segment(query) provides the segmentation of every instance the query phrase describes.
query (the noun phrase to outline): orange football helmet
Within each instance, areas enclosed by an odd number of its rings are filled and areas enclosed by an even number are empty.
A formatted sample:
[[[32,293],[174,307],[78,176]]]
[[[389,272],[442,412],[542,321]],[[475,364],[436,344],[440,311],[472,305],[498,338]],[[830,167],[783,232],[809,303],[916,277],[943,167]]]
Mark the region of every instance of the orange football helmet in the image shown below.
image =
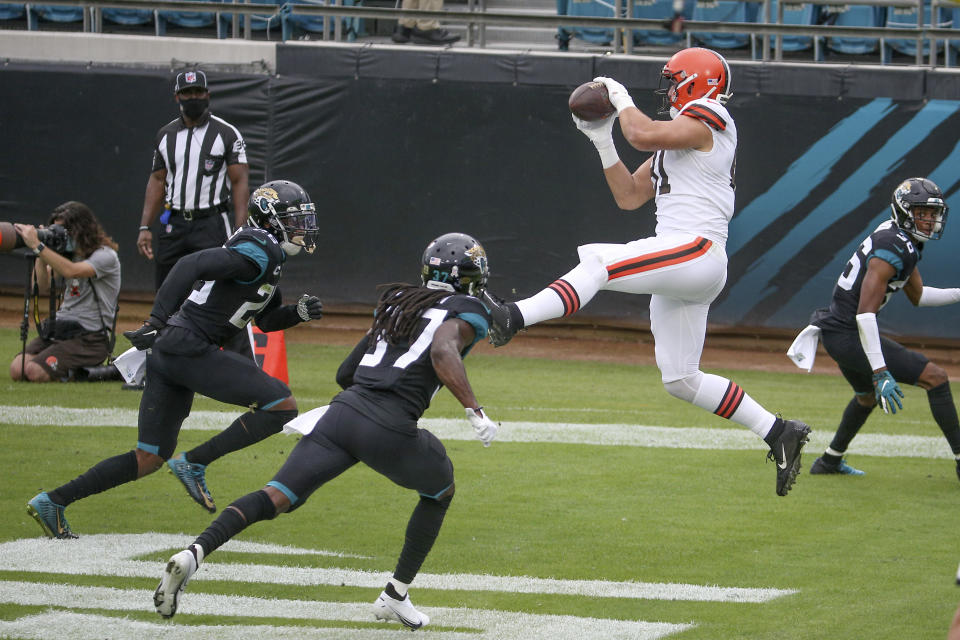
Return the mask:
[[[712,98],[723,104],[732,96],[731,87],[732,80],[730,69],[725,59],[717,52],[704,48],[687,48],[676,53],[665,64],[661,73],[661,87],[655,92],[665,97],[659,113],[669,113],[674,109],[679,112],[690,101],[704,97]],[[663,79],[670,84],[663,88]]]

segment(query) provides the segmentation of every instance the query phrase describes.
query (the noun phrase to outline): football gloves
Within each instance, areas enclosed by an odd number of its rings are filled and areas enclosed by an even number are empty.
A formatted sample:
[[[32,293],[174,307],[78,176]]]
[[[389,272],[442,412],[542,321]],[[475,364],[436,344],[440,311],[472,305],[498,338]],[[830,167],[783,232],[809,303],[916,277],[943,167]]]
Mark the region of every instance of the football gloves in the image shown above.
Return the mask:
[[[877,404],[880,404],[885,413],[889,413],[896,414],[897,409],[902,409],[903,405],[900,399],[905,396],[889,371],[886,370],[873,374],[873,382]]]
[[[607,169],[615,165],[620,161],[612,135],[612,129],[616,114],[612,114],[606,118],[595,121],[585,121],[572,114],[573,120],[578,129],[586,135],[594,145],[600,157],[603,168]]]
[[[482,406],[475,409],[469,408],[465,409],[466,416],[484,447],[489,447],[491,442],[495,439],[498,429],[497,425],[487,416],[482,412]]]
[[[613,144],[612,133],[613,124],[616,118],[615,113],[603,119],[594,121],[582,120],[575,115],[571,114],[574,122],[577,127],[594,145],[599,147],[602,144]]]
[[[314,319],[320,319],[322,316],[322,303],[318,297],[307,294],[303,294],[297,302],[297,313],[303,322],[307,322]]]
[[[607,88],[610,101],[619,114],[624,109],[635,106],[634,102],[624,85],[609,77],[600,76],[593,79],[596,82],[602,82]]]
[[[143,325],[138,329],[124,332],[123,334],[137,350],[146,350],[152,347],[159,334],[160,329],[149,321],[145,321]]]

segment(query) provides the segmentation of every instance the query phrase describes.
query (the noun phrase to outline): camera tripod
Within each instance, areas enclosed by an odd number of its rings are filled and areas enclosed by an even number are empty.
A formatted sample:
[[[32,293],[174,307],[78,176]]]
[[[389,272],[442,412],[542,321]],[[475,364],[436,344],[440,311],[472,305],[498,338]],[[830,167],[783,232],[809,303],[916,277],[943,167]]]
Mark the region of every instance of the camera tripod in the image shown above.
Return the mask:
[[[22,321],[20,325],[21,349],[21,364],[20,379],[25,380],[26,347],[30,324],[30,308],[31,298],[39,298],[39,290],[35,275],[37,255],[30,253],[25,253],[27,269],[26,280],[24,291],[24,304]],[[62,279],[54,274],[50,281],[49,304],[49,315],[51,327],[55,321],[57,306],[57,302],[59,298],[59,285]]]

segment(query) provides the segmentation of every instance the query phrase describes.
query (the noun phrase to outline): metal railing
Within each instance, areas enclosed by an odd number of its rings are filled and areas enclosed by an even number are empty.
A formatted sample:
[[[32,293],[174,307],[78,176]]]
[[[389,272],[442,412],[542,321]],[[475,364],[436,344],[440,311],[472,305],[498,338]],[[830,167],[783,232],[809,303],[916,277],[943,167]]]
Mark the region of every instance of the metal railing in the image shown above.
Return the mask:
[[[633,53],[632,30],[663,30],[665,21],[658,19],[551,15],[506,11],[486,11],[485,0],[468,0],[465,9],[434,11],[412,10],[384,7],[344,6],[341,0],[332,0],[331,4],[311,3],[258,4],[237,0],[229,3],[198,0],[56,0],[55,5],[84,6],[84,31],[102,32],[102,10],[106,8],[135,9],[157,12],[201,12],[218,14],[232,14],[232,37],[240,38],[239,15],[255,15],[271,22],[283,23],[291,16],[320,16],[334,18],[325,21],[321,39],[339,41],[343,39],[342,18],[381,19],[404,18],[434,20],[466,24],[468,46],[486,47],[485,27],[490,26],[570,27],[614,29],[613,53]],[[738,0],[760,4],[764,22],[739,22],[685,21],[683,28],[689,46],[692,33],[749,33],[752,40],[762,39],[762,53],[752,57],[766,61],[771,59],[770,37],[779,36],[805,36],[813,39],[815,59],[820,59],[819,47],[822,40],[831,37],[879,39],[883,48],[885,39],[915,40],[916,44],[915,64],[924,65],[924,41],[930,41],[928,66],[937,66],[937,43],[943,41],[944,65],[949,66],[950,41],[960,41],[960,29],[931,27],[923,22],[925,0],[845,0],[821,5],[830,8],[851,5],[864,5],[917,10],[918,27],[859,27],[828,25],[802,25],[782,24],[784,5],[810,4],[783,0],[777,3],[776,17],[771,16],[771,0]],[[931,16],[941,7],[957,7],[956,3],[943,0],[932,0]],[[782,60],[782,37],[777,37],[772,59]],[[628,0],[615,0],[615,13],[625,16]],[[251,39],[251,20],[245,20],[242,38]],[[284,39],[290,31],[283,29]]]

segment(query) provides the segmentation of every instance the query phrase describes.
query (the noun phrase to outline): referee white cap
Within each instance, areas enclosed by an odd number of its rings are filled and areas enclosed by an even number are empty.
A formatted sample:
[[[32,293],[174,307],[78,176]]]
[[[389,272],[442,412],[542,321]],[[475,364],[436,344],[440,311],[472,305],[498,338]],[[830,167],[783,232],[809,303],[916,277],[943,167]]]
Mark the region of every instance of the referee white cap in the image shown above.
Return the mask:
[[[175,87],[175,93],[178,93],[186,89],[194,87],[207,90],[207,81],[205,73],[200,70],[190,70],[179,73],[177,77]]]

